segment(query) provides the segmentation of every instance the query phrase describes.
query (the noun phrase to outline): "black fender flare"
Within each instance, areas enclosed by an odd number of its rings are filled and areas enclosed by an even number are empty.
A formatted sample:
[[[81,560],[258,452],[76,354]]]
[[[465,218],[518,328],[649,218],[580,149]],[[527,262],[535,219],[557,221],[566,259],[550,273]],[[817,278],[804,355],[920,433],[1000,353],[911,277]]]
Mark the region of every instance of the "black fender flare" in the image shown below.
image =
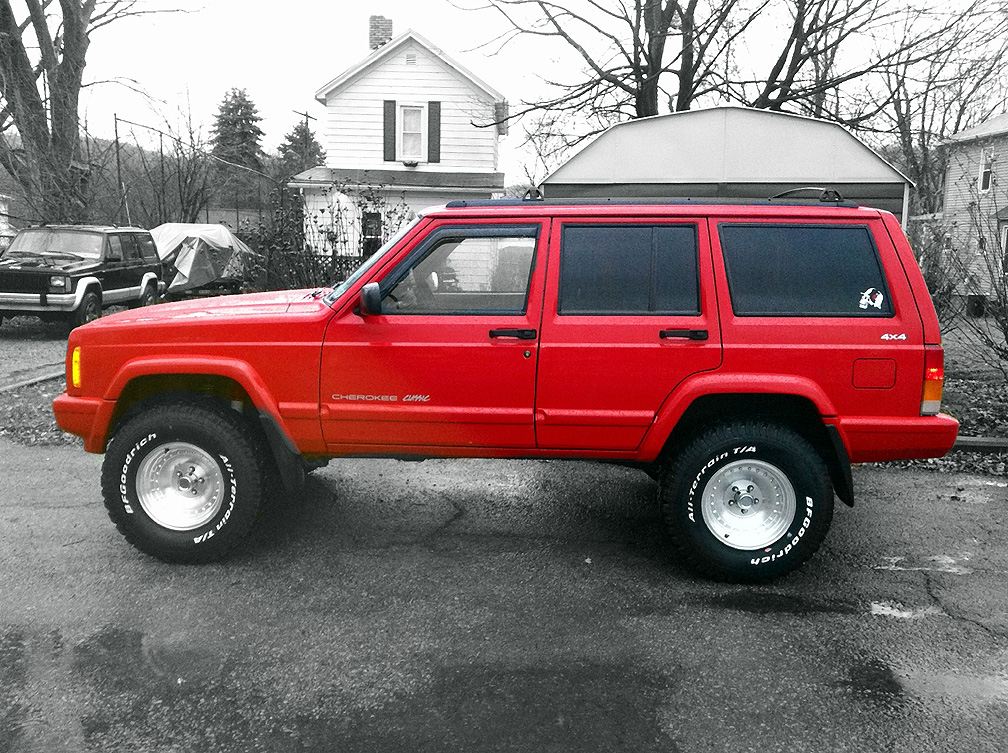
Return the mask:
[[[854,496],[853,483],[850,459],[844,443],[836,426],[827,423],[825,428],[832,447],[832,452],[825,458],[836,496],[849,507],[854,507]]]

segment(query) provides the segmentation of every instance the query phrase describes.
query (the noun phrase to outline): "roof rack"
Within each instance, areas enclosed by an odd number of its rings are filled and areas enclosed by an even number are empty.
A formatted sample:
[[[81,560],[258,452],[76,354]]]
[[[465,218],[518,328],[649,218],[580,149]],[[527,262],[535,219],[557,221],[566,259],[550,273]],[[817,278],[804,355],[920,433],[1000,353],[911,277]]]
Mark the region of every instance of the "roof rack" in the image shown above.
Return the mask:
[[[728,205],[747,206],[762,205],[785,206],[808,206],[814,204],[829,204],[836,207],[855,208],[859,206],[856,202],[845,200],[837,190],[814,187],[803,187],[789,190],[765,199],[757,198],[692,197],[660,198],[649,197],[633,198],[629,197],[607,198],[600,197],[590,198],[574,198],[544,199],[540,195],[532,196],[530,191],[522,198],[455,200],[445,203],[447,209],[468,208],[518,207],[533,205],[562,206],[619,205]],[[813,198],[792,198],[792,194],[811,191],[819,194]]]

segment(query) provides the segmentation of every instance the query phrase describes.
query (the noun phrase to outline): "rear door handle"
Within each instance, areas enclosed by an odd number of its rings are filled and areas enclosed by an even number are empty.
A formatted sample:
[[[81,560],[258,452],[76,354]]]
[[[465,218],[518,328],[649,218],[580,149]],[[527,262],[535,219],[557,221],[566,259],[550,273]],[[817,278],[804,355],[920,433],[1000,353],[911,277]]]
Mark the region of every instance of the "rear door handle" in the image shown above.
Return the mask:
[[[660,339],[675,338],[684,338],[697,341],[705,341],[710,337],[707,329],[696,329],[690,330],[686,330],[662,330],[659,334]]]
[[[494,338],[503,337],[516,338],[520,340],[536,340],[537,333],[535,329],[493,329],[489,331],[489,337]]]

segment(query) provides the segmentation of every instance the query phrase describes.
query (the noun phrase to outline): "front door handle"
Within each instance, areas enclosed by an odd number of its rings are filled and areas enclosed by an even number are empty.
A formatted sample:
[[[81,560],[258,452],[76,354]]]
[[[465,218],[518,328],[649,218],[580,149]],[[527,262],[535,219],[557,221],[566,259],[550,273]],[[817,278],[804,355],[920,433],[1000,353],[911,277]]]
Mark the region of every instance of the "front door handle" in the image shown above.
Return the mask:
[[[708,339],[709,335],[708,330],[704,329],[695,329],[691,330],[662,330],[659,334],[660,339],[675,338],[685,338],[697,341],[704,341]]]
[[[536,340],[537,333],[535,329],[493,329],[489,331],[489,337],[494,338],[503,337],[516,338],[520,340]]]

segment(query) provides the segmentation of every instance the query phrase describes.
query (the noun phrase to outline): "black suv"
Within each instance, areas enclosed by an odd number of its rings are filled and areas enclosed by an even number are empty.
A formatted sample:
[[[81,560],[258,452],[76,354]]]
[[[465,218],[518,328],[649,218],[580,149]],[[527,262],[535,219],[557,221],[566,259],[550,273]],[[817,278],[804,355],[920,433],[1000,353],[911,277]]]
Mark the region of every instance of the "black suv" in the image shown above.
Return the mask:
[[[75,327],[99,317],[104,307],[117,304],[141,306],[155,303],[163,292],[162,269],[152,236],[148,231],[136,228],[85,226],[43,226],[20,230],[0,259],[0,318],[23,314],[39,315],[45,321],[62,320]]]

